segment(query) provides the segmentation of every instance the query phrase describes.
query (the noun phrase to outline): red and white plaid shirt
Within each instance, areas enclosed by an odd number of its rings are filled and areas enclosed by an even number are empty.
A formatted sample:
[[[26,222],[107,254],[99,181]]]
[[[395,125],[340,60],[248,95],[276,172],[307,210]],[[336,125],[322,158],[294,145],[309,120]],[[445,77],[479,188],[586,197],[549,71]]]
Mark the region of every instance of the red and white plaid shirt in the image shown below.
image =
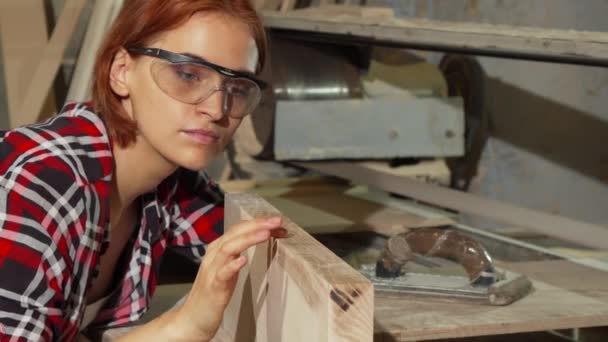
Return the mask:
[[[96,276],[99,260],[109,241],[109,196],[113,167],[111,143],[102,120],[85,104],[73,103],[65,106],[61,112],[44,123],[27,126],[0,133],[0,341],[72,341],[77,335],[86,304],[86,294]],[[166,248],[171,248],[197,262],[204,254],[206,245],[223,233],[223,193],[206,175],[180,169],[161,183],[156,190],[139,197],[141,222],[128,243],[118,268],[118,285],[91,325],[90,329],[113,327],[136,321],[145,313],[155,289],[161,256]]]

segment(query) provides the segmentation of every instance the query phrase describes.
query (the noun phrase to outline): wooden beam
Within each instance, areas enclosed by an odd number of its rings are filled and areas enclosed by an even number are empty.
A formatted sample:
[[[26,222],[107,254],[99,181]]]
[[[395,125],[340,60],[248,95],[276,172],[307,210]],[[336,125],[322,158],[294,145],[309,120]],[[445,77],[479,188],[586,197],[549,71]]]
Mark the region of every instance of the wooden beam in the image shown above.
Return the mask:
[[[333,40],[345,40],[366,41],[409,48],[472,53],[482,55],[538,60],[562,61],[569,63],[608,66],[608,36],[603,32],[595,32],[508,26],[466,22],[447,22],[435,20],[407,19],[378,15],[379,8],[359,8],[352,6],[326,6],[283,13],[275,12],[263,12],[265,26],[277,30],[300,31],[305,38],[318,38],[327,37]]]
[[[296,4],[296,0],[283,0],[281,4],[280,10],[281,12],[285,12],[290,11],[294,9]]]
[[[531,229],[550,236],[577,243],[591,248],[608,249],[608,229],[600,226],[575,220],[560,216],[533,210],[455,190],[427,184],[390,174],[374,168],[362,166],[355,163],[339,162],[322,163],[318,162],[297,163],[300,166],[320,171],[329,174],[348,179],[357,183],[370,185],[389,192],[395,193],[451,209],[494,220],[503,223]]]
[[[411,229],[429,227],[447,226],[456,223],[448,217],[431,219],[407,213],[398,209],[381,205],[362,199],[339,193],[326,193],[318,195],[269,197],[267,200],[282,212],[289,213],[290,218],[310,234],[326,234],[362,232],[374,232],[381,235],[390,236],[405,232]]]
[[[91,17],[87,27],[82,46],[73,74],[68,93],[67,100],[76,101],[84,101],[89,100],[91,88],[91,81],[93,77],[93,71],[96,55],[108,26],[113,19],[112,14],[117,5],[115,0],[107,0],[103,1],[96,1],[94,5]]]
[[[34,68],[34,72],[29,85],[22,100],[20,108],[19,115],[13,125],[19,125],[31,123],[37,121],[45,99],[51,87],[62,60],[65,50],[74,31],[82,10],[86,4],[86,0],[66,0],[61,14],[51,37],[40,57],[39,62]]]
[[[48,42],[47,19],[44,1],[40,0],[2,0],[0,4],[0,39],[2,46],[6,92],[8,104],[9,124],[14,128],[19,121],[20,107],[27,88],[30,83],[34,71],[32,67],[38,63],[38,59]],[[53,96],[43,96],[49,100],[45,109],[50,109],[54,107]]]
[[[555,286],[533,279],[534,292],[519,301],[505,307],[496,307],[485,305],[465,304],[402,296],[377,295],[376,300],[376,341],[416,341],[460,338],[467,337],[577,328],[599,326],[606,326],[608,322],[608,303],[603,295],[601,299],[596,295],[580,294],[560,286]],[[553,270],[558,273],[567,274],[570,279],[584,279],[576,274],[566,273],[557,268]],[[598,292],[603,291],[601,285],[590,285]],[[607,279],[604,272],[603,279]]]
[[[225,313],[223,323],[214,341],[372,341],[373,331],[374,289],[369,281],[290,220],[284,217],[284,226],[290,234],[286,239],[275,240],[248,250],[249,264],[241,273],[232,300]],[[248,194],[230,194],[226,194],[225,225],[227,229],[238,222],[261,216],[276,215],[281,213],[257,195]]]

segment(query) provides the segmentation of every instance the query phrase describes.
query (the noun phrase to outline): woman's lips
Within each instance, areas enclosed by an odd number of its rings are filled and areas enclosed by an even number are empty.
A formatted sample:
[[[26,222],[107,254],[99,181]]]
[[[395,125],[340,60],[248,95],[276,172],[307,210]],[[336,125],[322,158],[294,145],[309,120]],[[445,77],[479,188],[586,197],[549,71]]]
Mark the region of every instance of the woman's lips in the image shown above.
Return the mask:
[[[200,129],[193,129],[189,130],[183,130],[182,132],[190,138],[196,142],[202,144],[213,144],[217,143],[219,139],[219,135],[213,131]]]

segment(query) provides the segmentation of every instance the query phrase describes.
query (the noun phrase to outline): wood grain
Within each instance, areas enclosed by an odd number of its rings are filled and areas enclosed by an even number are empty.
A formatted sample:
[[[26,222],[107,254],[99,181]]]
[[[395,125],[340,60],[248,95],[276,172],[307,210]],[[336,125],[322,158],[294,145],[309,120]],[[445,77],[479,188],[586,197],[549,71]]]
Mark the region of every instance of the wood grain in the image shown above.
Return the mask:
[[[241,273],[234,296],[225,313],[221,329],[215,341],[371,341],[373,333],[373,318],[374,296],[373,287],[370,282],[290,220],[284,217],[284,227],[290,232],[287,239],[275,240],[248,250],[249,263]],[[225,223],[227,229],[238,222],[256,217],[281,214],[278,210],[258,196],[251,194],[230,194],[226,194]]]
[[[519,301],[504,307],[498,307],[452,303],[441,303],[422,299],[416,300],[376,294],[376,341],[408,341],[504,334],[511,333],[608,325],[608,305],[602,301],[538,281],[534,281],[535,291]]]
[[[460,50],[475,49],[495,53],[507,52],[511,53],[530,54],[554,57],[559,56],[568,57],[594,58],[605,64],[608,57],[608,38],[605,33],[580,31],[506,26],[466,22],[446,22],[435,20],[393,18],[384,8],[362,8],[343,6],[327,6],[283,13],[264,12],[265,24],[271,28],[345,35],[395,43],[409,46],[450,48]]]

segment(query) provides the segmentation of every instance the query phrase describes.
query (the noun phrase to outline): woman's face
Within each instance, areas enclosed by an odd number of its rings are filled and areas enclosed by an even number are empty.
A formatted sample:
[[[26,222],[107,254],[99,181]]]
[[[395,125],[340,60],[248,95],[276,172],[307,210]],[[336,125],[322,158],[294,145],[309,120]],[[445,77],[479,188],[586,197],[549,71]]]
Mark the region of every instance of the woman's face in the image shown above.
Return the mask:
[[[213,158],[223,151],[242,119],[224,114],[223,107],[225,92],[216,90],[210,97],[198,104],[189,104],[175,99],[159,88],[159,82],[164,85],[165,79],[157,76],[155,81],[152,70],[157,70],[161,63],[169,63],[160,59],[146,56],[135,58],[126,57],[125,82],[129,95],[124,97],[123,104],[126,110],[138,124],[138,143],[145,143],[171,164],[193,170],[199,170],[205,168]],[[249,27],[240,21],[229,16],[216,13],[198,13],[177,29],[164,33],[147,47],[160,49],[180,54],[185,54],[199,57],[209,62],[233,70],[254,73],[258,60],[258,51]],[[214,87],[221,87],[223,76],[213,71],[210,83]]]

